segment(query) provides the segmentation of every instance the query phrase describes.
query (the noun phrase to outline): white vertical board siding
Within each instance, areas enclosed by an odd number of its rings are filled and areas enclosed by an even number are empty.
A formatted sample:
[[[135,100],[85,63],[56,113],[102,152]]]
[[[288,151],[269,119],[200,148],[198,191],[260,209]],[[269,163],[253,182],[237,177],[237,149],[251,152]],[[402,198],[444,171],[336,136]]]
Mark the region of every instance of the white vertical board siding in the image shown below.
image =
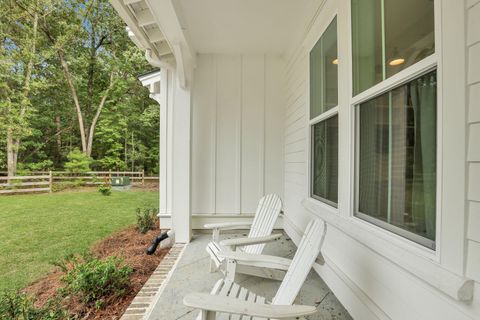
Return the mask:
[[[203,54],[198,56],[193,99],[192,192],[192,212],[196,214],[229,214],[254,213],[259,200],[264,194],[274,192],[283,197],[283,120],[284,104],[282,79],[281,75],[284,68],[282,58],[262,55],[229,55]]]
[[[466,275],[480,283],[480,141],[480,63],[479,59],[480,55],[480,1],[467,1],[467,24],[467,37],[468,73],[467,77],[468,105],[469,103],[467,124],[468,132],[468,168],[467,172],[468,185],[469,215],[467,257]]]
[[[283,75],[284,65],[283,59],[277,58],[265,58],[265,75],[264,79],[265,85],[264,130],[263,150],[261,152],[261,156],[259,160],[264,162],[260,165],[263,170],[259,183],[259,192],[267,194],[274,193],[279,195],[283,195],[283,184],[284,178],[283,174],[284,150],[283,138],[284,132],[284,127],[283,123],[284,117],[284,107],[285,99],[284,95],[285,87]]]
[[[263,174],[264,168],[264,158],[265,114],[265,65],[263,56],[245,56],[242,61],[242,114],[241,119],[242,127],[241,148],[241,211],[246,212],[255,212],[257,202],[263,194],[263,187],[261,184],[265,180],[260,178]]]
[[[241,77],[242,69],[242,57],[234,55],[223,55],[216,58],[217,65],[216,72],[217,82],[216,80],[217,92],[216,97],[217,101],[216,114],[216,180],[215,184],[216,192],[216,213],[240,213],[241,197],[241,129],[242,99]]]
[[[213,56],[199,56],[195,77],[195,87],[193,95],[194,106],[201,106],[201,108],[193,108],[192,135],[192,160],[192,176],[193,190],[202,190],[202,192],[192,192],[192,203],[195,204],[195,209],[201,212],[215,212],[215,174],[216,152],[215,144],[216,138],[216,109],[215,61]]]

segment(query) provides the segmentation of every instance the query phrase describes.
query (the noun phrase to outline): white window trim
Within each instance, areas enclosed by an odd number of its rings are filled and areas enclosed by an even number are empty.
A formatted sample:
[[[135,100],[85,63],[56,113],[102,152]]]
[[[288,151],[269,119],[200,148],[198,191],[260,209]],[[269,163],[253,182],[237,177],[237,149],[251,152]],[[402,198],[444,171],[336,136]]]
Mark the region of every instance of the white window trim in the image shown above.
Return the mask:
[[[438,168],[442,170],[441,175],[437,176],[437,215],[436,252],[421,245],[357,218],[353,214],[355,206],[354,177],[355,169],[354,152],[355,122],[353,106],[367,99],[370,89],[354,97],[345,99],[342,95],[347,91],[351,97],[352,89],[352,73],[351,16],[350,1],[334,2],[327,0],[309,30],[303,43],[303,49],[308,55],[311,49],[330,22],[329,17],[337,16],[337,24],[339,68],[338,80],[339,84],[339,156],[349,158],[339,161],[339,190],[338,209],[322,203],[310,197],[310,170],[311,166],[310,143],[310,119],[306,121],[308,144],[307,152],[308,170],[306,182],[305,200],[301,203],[308,211],[393,263],[426,283],[457,300],[469,300],[473,294],[473,281],[464,277],[465,254],[465,198],[466,190],[465,165],[463,155],[455,157],[455,153],[466,152],[465,129],[465,84],[458,80],[466,77],[465,25],[457,22],[465,18],[464,8],[449,0],[435,0],[435,54],[406,69],[410,73],[412,78],[433,66],[437,66],[437,112]],[[403,71],[382,82],[386,90],[388,83],[392,88],[398,84]],[[310,108],[310,86],[306,85],[307,107]],[[444,109],[444,105],[461,106],[460,110]],[[446,60],[448,68],[444,70],[443,65]],[[443,87],[448,87],[449,91],[446,95]],[[350,127],[341,129],[347,122]],[[310,69],[308,56],[306,68]],[[309,72],[307,72],[307,84],[309,84]]]
[[[352,105],[353,111],[353,130],[355,134],[353,138],[354,170],[354,181],[352,185],[354,197],[353,204],[354,205],[352,214],[353,218],[366,222],[388,232],[393,233],[410,242],[414,242],[415,244],[419,244],[429,250],[423,253],[432,260],[439,261],[438,248],[438,242],[430,240],[417,234],[370,216],[358,209],[359,205],[359,163],[360,163],[358,146],[360,141],[360,124],[358,123],[360,107],[361,103],[368,101],[386,93],[415,79],[430,72],[437,70],[437,60],[427,58],[435,61],[428,61],[420,66],[413,65],[411,69],[413,72],[407,73],[402,77],[398,77],[378,87],[378,91],[371,93],[371,96],[358,98],[353,96],[352,101],[362,101]],[[437,142],[436,155],[437,166],[436,171],[436,208],[435,212],[436,218],[435,230],[436,240],[438,239],[440,230],[438,225],[440,220],[441,207],[441,203],[439,198],[441,181],[441,148],[442,142],[440,139],[441,128],[437,128],[441,122],[439,121],[441,112],[441,102],[437,100],[437,127],[436,138]],[[435,248],[428,247],[433,243]],[[427,252],[433,252],[432,256]],[[410,70],[409,68],[402,71]],[[437,97],[439,97],[438,90]]]
[[[377,232],[385,233],[385,236],[395,235],[395,237],[389,237],[391,241],[396,242],[407,248],[409,247],[415,252],[434,262],[440,263],[441,230],[440,226],[442,209],[441,202],[441,187],[443,183],[442,174],[442,157],[443,151],[442,126],[443,104],[441,92],[441,88],[442,68],[441,70],[442,46],[441,20],[440,0],[435,0],[434,6],[435,24],[434,28],[435,38],[435,52],[431,55],[364,91],[350,98],[350,111],[352,134],[350,138],[351,166],[351,195],[350,199],[352,206],[349,214],[352,221],[365,223],[371,227],[369,232]],[[358,194],[359,190],[358,181],[358,165],[359,161],[358,156],[357,143],[359,126],[356,113],[360,104],[375,98],[397,87],[407,83],[420,76],[434,70],[437,70],[437,143],[436,202],[436,238],[434,250],[381,226],[371,222],[356,215],[358,212]],[[349,79],[351,86],[353,82],[353,47],[351,41],[349,43]],[[351,10],[349,1],[348,9],[349,19],[349,39],[352,39],[351,28]]]
[[[338,196],[337,199],[337,204],[327,199],[320,200],[321,197],[313,197],[312,182],[311,176],[313,172],[312,168],[313,164],[312,157],[313,157],[312,148],[312,129],[315,124],[328,120],[328,119],[339,115],[339,106],[338,99],[336,106],[318,115],[312,119],[310,119],[311,114],[310,97],[310,52],[323,35],[326,30],[337,16],[338,14],[335,9],[326,21],[326,23],[322,26],[321,31],[318,35],[307,48],[307,63],[308,67],[307,78],[307,99],[308,117],[307,119],[308,123],[307,127],[308,133],[308,137],[307,141],[308,145],[307,150],[308,161],[307,188],[308,197],[311,201],[315,201],[320,206],[327,210],[338,213]],[[338,51],[338,18],[337,20],[337,53]],[[337,84],[340,83],[337,76]],[[339,188],[337,192],[341,192]]]

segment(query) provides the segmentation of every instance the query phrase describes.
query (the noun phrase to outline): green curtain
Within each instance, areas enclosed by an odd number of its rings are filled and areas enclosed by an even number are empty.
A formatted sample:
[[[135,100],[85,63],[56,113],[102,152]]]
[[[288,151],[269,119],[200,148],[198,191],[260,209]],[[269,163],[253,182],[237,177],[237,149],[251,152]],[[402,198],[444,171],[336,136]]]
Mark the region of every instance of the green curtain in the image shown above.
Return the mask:
[[[435,241],[436,199],[436,71],[413,81],[408,84],[415,120],[415,135],[412,201],[412,215],[417,233],[425,233],[426,237]]]

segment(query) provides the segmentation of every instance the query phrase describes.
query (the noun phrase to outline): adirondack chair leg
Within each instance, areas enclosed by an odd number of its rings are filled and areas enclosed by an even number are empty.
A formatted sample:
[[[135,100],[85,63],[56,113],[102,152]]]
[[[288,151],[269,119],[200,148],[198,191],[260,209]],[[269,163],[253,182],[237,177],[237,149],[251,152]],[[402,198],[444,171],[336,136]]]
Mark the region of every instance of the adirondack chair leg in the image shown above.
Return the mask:
[[[201,320],[216,320],[216,312],[206,310],[202,310],[201,313]]]
[[[210,259],[210,263],[209,272],[212,273],[216,272],[217,271],[217,267],[215,261],[214,263],[213,259]]]
[[[237,264],[234,260],[228,259],[226,262],[225,278],[233,282],[235,281],[236,269]]]
[[[212,240],[215,242],[219,242],[220,234],[220,230],[218,229],[213,229],[212,234]]]

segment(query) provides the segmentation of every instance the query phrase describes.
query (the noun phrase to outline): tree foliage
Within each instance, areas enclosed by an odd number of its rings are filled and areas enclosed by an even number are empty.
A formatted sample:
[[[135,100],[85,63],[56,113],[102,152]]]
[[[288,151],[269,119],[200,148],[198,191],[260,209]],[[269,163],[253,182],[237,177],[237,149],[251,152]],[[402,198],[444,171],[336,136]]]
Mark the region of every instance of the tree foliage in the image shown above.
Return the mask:
[[[63,168],[70,152],[77,150],[95,160],[90,163],[92,168],[105,170],[144,169],[151,174],[158,169],[158,105],[148,97],[148,90],[142,87],[136,77],[150,69],[143,57],[143,53],[131,43],[125,31],[125,26],[107,0],[0,0],[0,170],[12,169],[12,162],[21,169],[42,169]]]

